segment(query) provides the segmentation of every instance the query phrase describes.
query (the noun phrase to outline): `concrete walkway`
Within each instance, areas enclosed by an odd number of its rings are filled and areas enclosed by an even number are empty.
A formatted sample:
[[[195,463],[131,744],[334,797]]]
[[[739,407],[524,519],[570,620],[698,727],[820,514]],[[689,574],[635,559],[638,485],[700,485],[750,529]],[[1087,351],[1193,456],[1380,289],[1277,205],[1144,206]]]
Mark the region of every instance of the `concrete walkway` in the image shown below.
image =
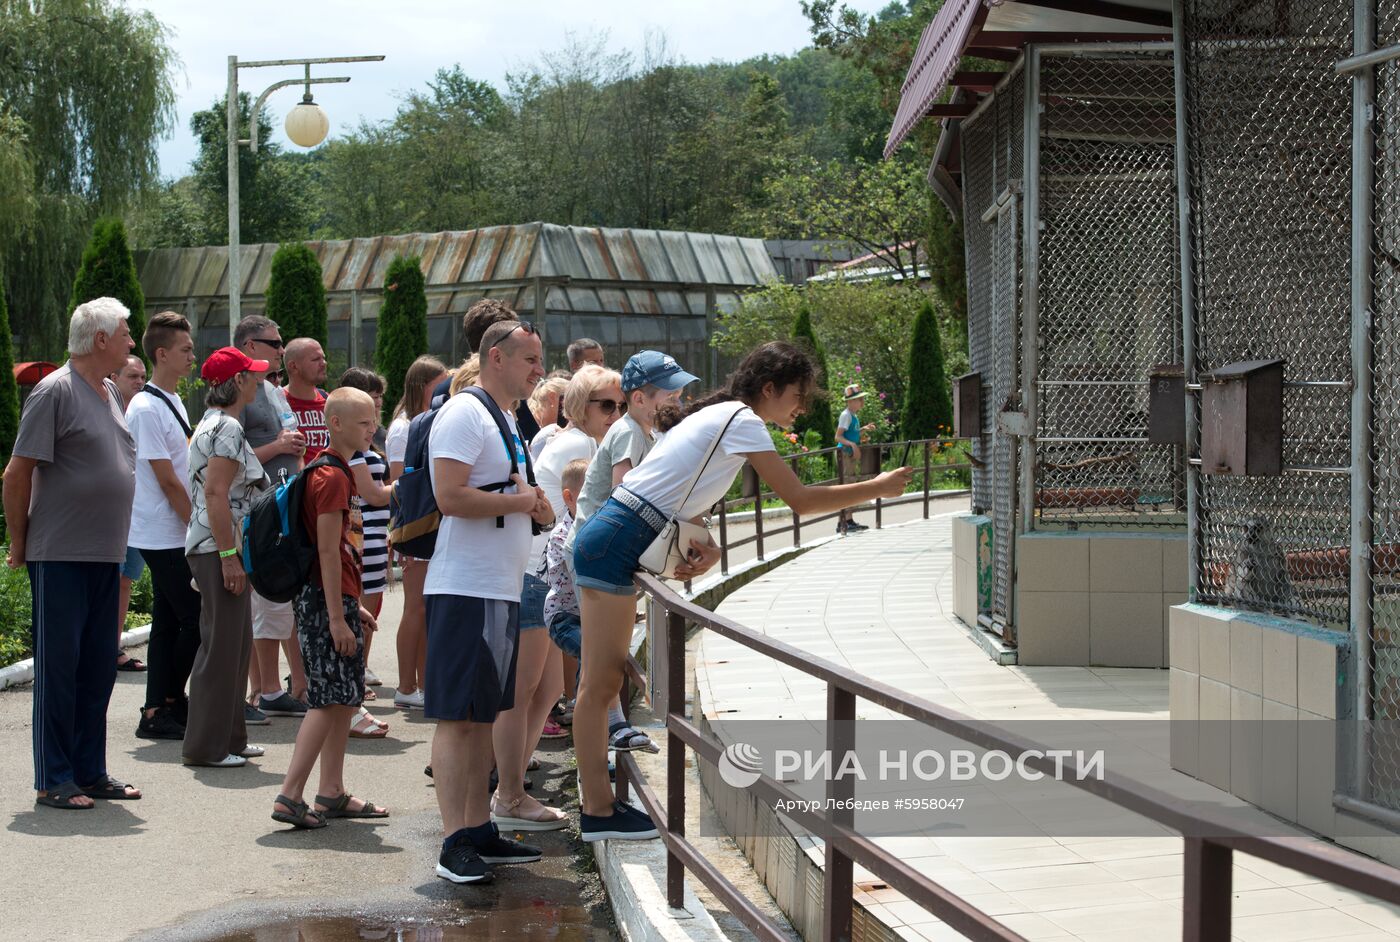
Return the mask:
[[[275,717],[271,726],[250,728],[250,741],[267,746],[267,755],[238,770],[194,769],[180,765],[180,743],[140,740],[133,735],[144,694],[144,674],[120,673],[108,715],[109,772],[144,789],[142,801],[101,803],[92,811],[63,811],[34,805],[31,751],[32,686],[0,691],[0,846],[5,854],[6,878],[0,885],[0,937],[19,939],[152,939],[273,938],[252,928],[317,914],[355,914],[368,927],[404,930],[415,925],[460,926],[473,937],[537,937],[543,932],[583,939],[617,938],[597,873],[579,866],[585,850],[573,829],[530,838],[546,850],[542,863],[500,869],[489,887],[455,887],[433,873],[441,838],[435,793],[423,771],[434,726],[419,713],[391,707],[395,671],[394,638],[403,596],[396,590],[388,594],[370,664],[385,681],[370,711],[391,724],[388,740],[351,740],[346,765],[347,788],[392,809],[387,821],[334,821],[324,830],[297,833],[270,820],[272,804],[289,761],[299,721]],[[534,794],[577,812],[572,753],[566,740],[543,744]]]
[[[718,610],[744,625],[928,699],[983,720],[1167,720],[1168,672],[1163,670],[997,667],[952,619],[950,525],[947,516],[832,542],[784,565],[730,596]],[[911,864],[1030,939],[1079,939],[1088,942],[1147,942],[1181,939],[1182,858],[1180,837],[1161,829],[1141,837],[900,837],[880,841]],[[1400,939],[1400,910],[1251,857],[1236,854],[1233,937],[1244,942],[1338,939],[1360,942]],[[696,682],[705,710],[725,710],[724,719],[825,718],[826,685],[712,634],[704,636],[697,659]],[[858,895],[868,909],[905,939],[938,942],[963,937],[891,889],[878,889]],[[1240,802],[1169,768],[1166,722],[1160,735],[1135,744],[1134,776],[1174,792],[1237,808]],[[887,717],[882,709],[858,700],[860,718]],[[874,876],[857,867],[857,883]]]

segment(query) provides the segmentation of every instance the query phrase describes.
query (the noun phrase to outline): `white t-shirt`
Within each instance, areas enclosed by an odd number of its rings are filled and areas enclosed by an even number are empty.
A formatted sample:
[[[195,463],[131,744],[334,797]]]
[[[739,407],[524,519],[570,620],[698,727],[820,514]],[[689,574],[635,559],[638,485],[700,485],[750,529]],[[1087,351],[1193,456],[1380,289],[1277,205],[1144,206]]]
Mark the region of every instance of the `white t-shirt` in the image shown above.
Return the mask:
[[[561,431],[560,427],[555,423],[544,427],[535,435],[530,444],[530,452],[532,460],[537,464],[544,450],[548,445]]]
[[[519,602],[531,544],[531,519],[527,513],[506,514],[503,528],[498,528],[496,517],[469,519],[443,515],[435,547],[427,572],[424,591],[428,595],[456,595]],[[477,487],[508,480],[511,464],[499,431],[486,407],[472,394],[462,394],[447,400],[433,424],[429,438],[430,469],[439,457],[452,459],[473,466],[467,484]],[[526,451],[513,415],[506,413],[506,421],[513,435],[518,465],[523,473]],[[512,485],[500,493],[518,493]]]
[[[706,512],[726,494],[749,454],[776,450],[765,422],[743,404],[730,401],[710,406],[688,417],[668,432],[641,464],[629,471],[622,483],[630,491],[649,502],[665,515],[691,519]],[[711,445],[727,424],[728,428],[685,505],[677,510],[692,477],[702,464]]]
[[[385,448],[387,460],[391,464],[395,462],[404,462],[410,425],[410,419],[403,413],[393,419],[387,433]]]
[[[136,446],[135,494],[128,540],[128,547],[153,550],[184,549],[186,540],[186,526],[171,505],[156,478],[150,462],[154,460],[170,460],[177,479],[189,492],[189,440],[179,422],[165,402],[173,404],[188,426],[188,416],[184,403],[176,396],[168,394],[152,385],[156,393],[138,392],[128,407],[125,417]]]
[[[630,415],[624,415],[610,427],[598,449],[596,457],[591,463],[577,502],[576,529],[589,517],[596,513],[612,494],[614,466],[627,459],[635,469],[654,447],[654,439]]]
[[[544,449],[534,467],[536,482],[544,492],[554,510],[556,520],[561,519],[567,509],[562,496],[562,472],[569,462],[578,459],[591,460],[599,445],[583,431],[574,426],[570,426],[556,434]],[[546,531],[535,538],[532,544],[528,571],[535,574],[540,567],[547,547],[550,533]]]

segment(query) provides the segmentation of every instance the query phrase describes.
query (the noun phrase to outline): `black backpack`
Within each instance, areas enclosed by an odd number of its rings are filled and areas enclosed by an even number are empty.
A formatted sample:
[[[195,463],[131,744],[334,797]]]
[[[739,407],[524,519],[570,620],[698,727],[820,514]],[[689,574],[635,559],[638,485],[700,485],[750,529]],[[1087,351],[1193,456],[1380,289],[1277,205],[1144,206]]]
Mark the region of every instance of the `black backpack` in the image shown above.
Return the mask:
[[[265,490],[255,498],[243,527],[243,565],[253,589],[261,596],[273,602],[291,602],[308,580],[317,552],[313,535],[307,532],[302,520],[302,505],[309,473],[319,467],[336,466],[353,482],[352,472],[338,456],[327,450],[286,482]]]
[[[421,559],[432,558],[441,519],[429,472],[429,438],[432,426],[440,410],[440,406],[414,418],[411,423],[405,453],[404,471],[391,487],[391,507],[390,540],[396,550]],[[469,387],[462,392],[475,396],[484,405],[496,424],[511,463],[507,480],[480,486],[480,490],[500,492],[514,483],[509,479],[520,472],[512,437],[502,410],[487,392],[479,387]],[[525,477],[531,487],[536,484],[527,447]],[[496,518],[497,527],[504,528],[504,516]],[[532,520],[532,533],[538,535],[540,528]]]

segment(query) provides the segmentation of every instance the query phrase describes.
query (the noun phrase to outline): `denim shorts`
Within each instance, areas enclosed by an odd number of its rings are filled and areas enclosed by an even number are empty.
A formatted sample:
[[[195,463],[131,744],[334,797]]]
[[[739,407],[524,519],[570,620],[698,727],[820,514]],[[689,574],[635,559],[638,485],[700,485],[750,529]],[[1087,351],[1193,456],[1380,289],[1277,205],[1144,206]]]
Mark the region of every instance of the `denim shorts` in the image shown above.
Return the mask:
[[[519,627],[521,631],[546,628],[543,610],[549,586],[542,580],[528,573],[524,576],[519,615]]]
[[[634,575],[640,567],[637,561],[654,540],[658,532],[632,509],[610,497],[597,513],[587,519],[576,537],[574,555],[575,581],[577,586],[619,595],[635,595]]]
[[[554,613],[548,627],[550,638],[561,651],[577,659],[581,658],[581,619],[579,614],[565,611]]]
[[[121,569],[121,575],[134,582],[139,580],[145,568],[144,559],[139,549],[129,546],[126,551],[126,557]]]

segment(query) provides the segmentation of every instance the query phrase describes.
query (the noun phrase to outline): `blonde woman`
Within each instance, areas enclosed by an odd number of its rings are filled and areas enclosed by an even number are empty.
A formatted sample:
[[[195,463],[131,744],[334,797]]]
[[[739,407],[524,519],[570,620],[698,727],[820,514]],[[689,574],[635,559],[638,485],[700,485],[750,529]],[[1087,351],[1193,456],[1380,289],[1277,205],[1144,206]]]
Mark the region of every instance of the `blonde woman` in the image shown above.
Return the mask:
[[[546,446],[561,431],[559,423],[563,421],[562,408],[563,395],[569,384],[570,374],[556,373],[548,376],[538,384],[528,401],[528,407],[540,426],[540,432],[536,434],[530,443],[530,453],[533,461],[538,462]]]

